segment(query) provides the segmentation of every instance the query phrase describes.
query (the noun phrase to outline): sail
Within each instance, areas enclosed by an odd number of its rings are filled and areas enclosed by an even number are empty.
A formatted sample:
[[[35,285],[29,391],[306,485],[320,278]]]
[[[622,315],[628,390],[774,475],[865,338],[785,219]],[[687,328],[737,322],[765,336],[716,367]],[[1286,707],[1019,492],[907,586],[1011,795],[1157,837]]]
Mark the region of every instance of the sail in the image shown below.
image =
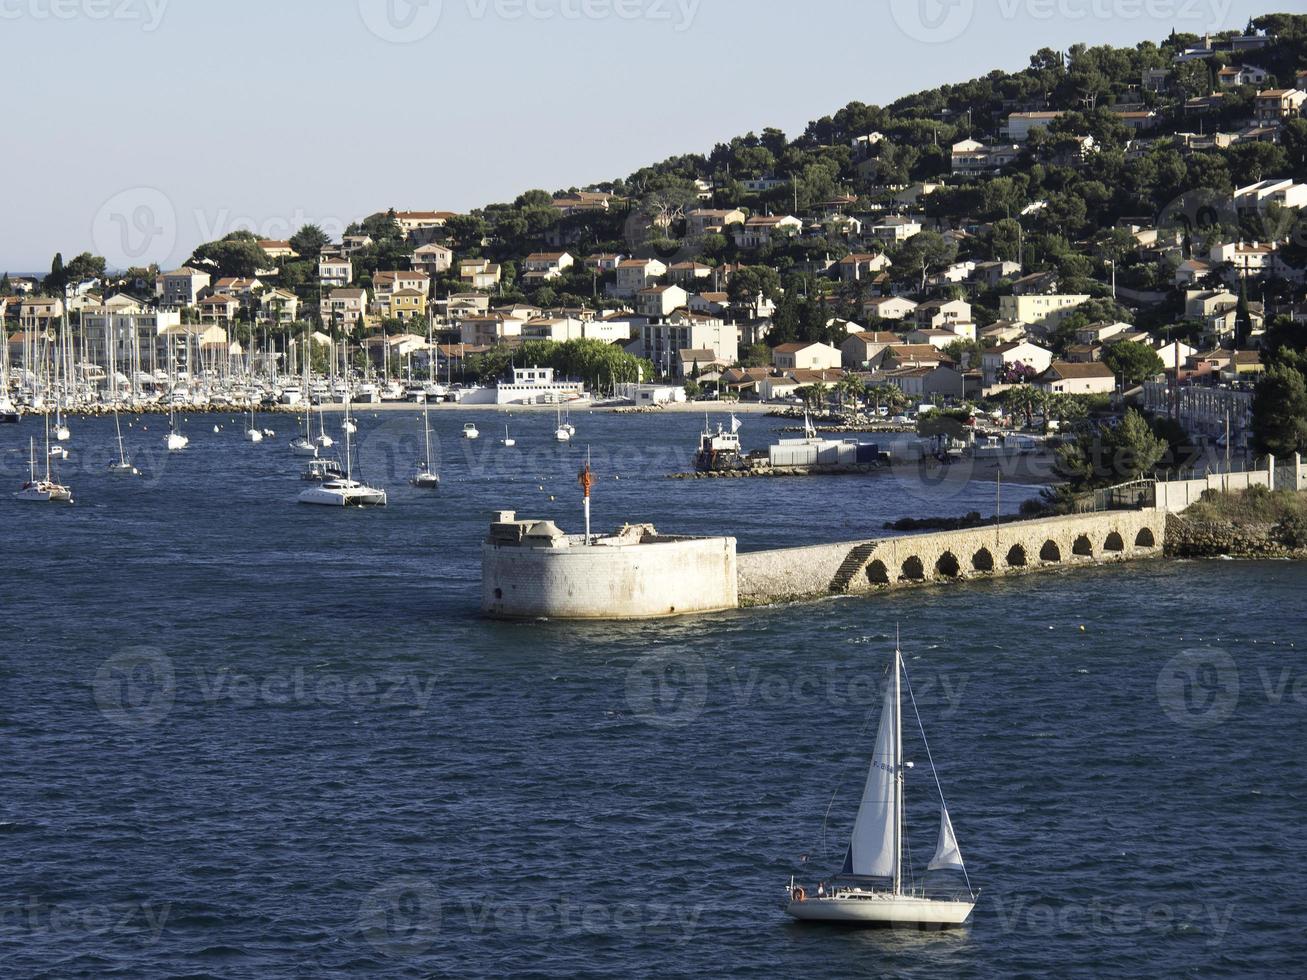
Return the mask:
[[[927,867],[928,871],[946,870],[963,871],[963,862],[957,843],[949,815],[946,807],[941,804],[941,817],[938,844],[934,856]]]
[[[896,773],[898,734],[898,714],[897,687],[892,676],[887,683],[875,748],[844,867],[845,874],[895,878],[898,853],[896,838],[899,788]]]

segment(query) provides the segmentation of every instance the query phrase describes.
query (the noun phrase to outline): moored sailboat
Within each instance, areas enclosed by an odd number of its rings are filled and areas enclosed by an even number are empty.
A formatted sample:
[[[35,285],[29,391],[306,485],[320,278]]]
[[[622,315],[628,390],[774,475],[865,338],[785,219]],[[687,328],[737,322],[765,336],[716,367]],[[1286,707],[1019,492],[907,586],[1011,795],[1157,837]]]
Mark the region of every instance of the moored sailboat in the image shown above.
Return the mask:
[[[975,907],[976,894],[972,891],[933,763],[931,769],[940,798],[940,827],[937,847],[926,871],[960,873],[962,880],[945,889],[914,884],[904,862],[904,776],[913,765],[904,762],[902,732],[902,683],[907,679],[897,642],[891,672],[887,683],[875,748],[842,871],[829,882],[821,882],[812,893],[791,878],[786,912],[797,919],[888,927],[938,929],[963,925]],[[928,759],[931,753],[921,730]],[[909,681],[907,690],[915,712]]]
[[[440,484],[440,477],[435,471],[433,463],[428,403],[424,401],[423,406],[424,410],[423,414],[425,445],[425,458],[418,463],[419,470],[409,481],[412,486],[422,489],[437,489]]]

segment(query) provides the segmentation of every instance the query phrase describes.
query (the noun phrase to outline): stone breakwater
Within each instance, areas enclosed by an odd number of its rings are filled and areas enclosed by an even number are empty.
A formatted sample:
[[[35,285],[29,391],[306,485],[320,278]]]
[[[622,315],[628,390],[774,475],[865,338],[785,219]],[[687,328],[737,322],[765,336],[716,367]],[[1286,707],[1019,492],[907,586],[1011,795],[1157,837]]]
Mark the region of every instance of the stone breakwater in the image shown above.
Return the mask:
[[[1307,529],[1295,523],[1240,523],[1220,521],[1197,521],[1169,514],[1166,532],[1166,555],[1176,558],[1205,559],[1227,557],[1273,559],[1288,558],[1307,559]]]
[[[830,595],[863,594],[927,584],[991,579],[1003,576],[1156,557],[1162,554],[1167,527],[1163,515],[1151,509],[1020,521],[984,528],[883,538],[740,554],[737,560],[740,605],[749,606],[815,599]]]

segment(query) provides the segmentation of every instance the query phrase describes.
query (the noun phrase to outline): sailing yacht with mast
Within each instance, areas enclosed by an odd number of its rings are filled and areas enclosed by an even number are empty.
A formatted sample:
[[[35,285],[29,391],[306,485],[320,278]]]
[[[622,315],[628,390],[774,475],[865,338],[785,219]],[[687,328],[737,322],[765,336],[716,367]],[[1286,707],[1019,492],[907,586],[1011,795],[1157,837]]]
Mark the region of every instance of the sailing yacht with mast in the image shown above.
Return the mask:
[[[45,417],[45,439],[46,447],[45,478],[38,480],[36,475],[35,438],[30,438],[29,471],[29,479],[14,496],[18,500],[28,502],[63,502],[72,503],[72,492],[70,488],[61,484],[51,477],[49,444],[50,436],[50,421],[48,413]]]
[[[338,507],[363,506],[385,506],[387,502],[386,490],[371,487],[352,479],[352,458],[350,433],[346,430],[344,456],[345,478],[324,480],[320,485],[311,487],[301,492],[297,499],[303,504]]]
[[[121,427],[118,408],[115,402],[114,409],[114,415],[118,448],[118,459],[110,462],[108,466],[108,473],[116,475],[129,475],[134,476],[139,475],[139,471],[132,463],[126,452]]]
[[[168,435],[165,440],[168,452],[179,452],[187,448],[189,444],[189,438],[179,431],[177,421],[175,404],[170,402],[169,413],[170,422]]]
[[[561,443],[566,443],[570,442],[574,433],[574,428],[569,424],[565,424],[562,418],[561,409],[556,409],[556,420],[557,426],[555,432],[555,440]]]
[[[791,878],[786,912],[798,920],[848,923],[907,928],[945,928],[963,925],[974,908],[976,899],[960,853],[903,663],[897,641],[890,676],[887,681],[875,748],[842,871],[832,881],[819,884],[813,894]],[[936,849],[926,872],[960,872],[965,890],[931,888],[911,882],[911,867],[904,868],[904,777],[913,764],[904,762],[902,732],[902,688],[905,681],[940,800],[940,830]]]
[[[440,481],[439,475],[435,472],[433,464],[428,403],[424,400],[423,404],[424,410],[423,416],[425,443],[425,459],[418,462],[419,470],[409,481],[412,486],[422,489],[435,489],[439,487]]]

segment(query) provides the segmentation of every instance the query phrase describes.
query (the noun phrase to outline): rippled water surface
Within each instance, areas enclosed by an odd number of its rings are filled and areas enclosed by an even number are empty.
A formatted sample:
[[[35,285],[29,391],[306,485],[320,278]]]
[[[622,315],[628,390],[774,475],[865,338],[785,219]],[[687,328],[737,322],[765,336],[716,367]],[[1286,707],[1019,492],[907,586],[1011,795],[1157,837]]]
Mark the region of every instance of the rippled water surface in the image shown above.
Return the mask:
[[[1,590],[4,775],[0,797],[0,967],[6,975],[87,976],[767,975],[1294,976],[1307,960],[1307,887],[1298,866],[1306,776],[1305,571],[1294,563],[1151,563],[649,624],[495,624],[477,618],[479,544],[490,509],[502,506],[578,529],[576,470],[589,445],[597,474],[596,525],[649,519],[665,530],[735,534],[743,549],[871,535],[896,516],[992,512],[996,487],[956,477],[928,486],[906,471],[865,478],[675,481],[702,423],[691,416],[576,415],[577,443],[556,447],[549,415],[512,416],[516,451],[495,445],[503,416],[434,413],[444,486],[432,495],[405,486],[421,433],[417,415],[404,411],[361,416],[362,474],[391,490],[386,510],[344,513],[296,506],[298,464],[284,449],[294,420],[268,417],[278,439],[250,446],[237,419],[192,416],[188,452],[164,459],[159,419],[136,421],[126,432],[144,476],[124,483],[101,474],[112,440],[112,421],[76,421],[65,474],[79,501],[72,509],[0,501],[6,571]],[[791,873],[812,880],[839,866],[871,746],[879,688],[896,626],[963,852],[981,896],[970,928],[951,934],[893,934],[798,927],[780,911]],[[918,868],[934,846],[935,801],[922,746],[912,739],[908,822]],[[32,423],[0,429],[0,478],[18,487]],[[766,445],[774,423],[747,418],[746,446]],[[482,425],[477,444],[457,438],[468,417]],[[1008,513],[1032,490],[1011,487],[1002,499]]]

